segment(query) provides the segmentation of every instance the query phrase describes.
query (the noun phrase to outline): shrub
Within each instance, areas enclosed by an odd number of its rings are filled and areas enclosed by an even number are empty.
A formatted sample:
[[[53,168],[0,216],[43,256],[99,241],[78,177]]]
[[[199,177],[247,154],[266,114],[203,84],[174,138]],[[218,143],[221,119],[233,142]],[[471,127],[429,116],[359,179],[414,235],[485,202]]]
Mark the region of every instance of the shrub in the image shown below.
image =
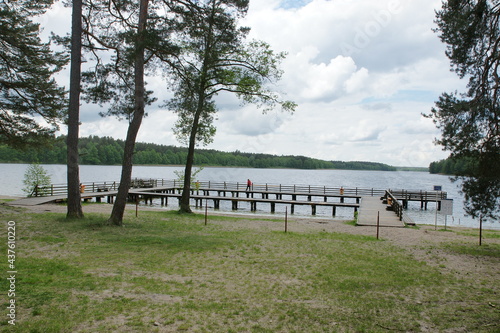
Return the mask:
[[[27,195],[28,197],[35,196],[39,196],[44,195],[48,193],[48,188],[51,183],[51,178],[47,171],[39,164],[30,164],[26,170],[24,177],[23,183],[26,187],[22,189]]]

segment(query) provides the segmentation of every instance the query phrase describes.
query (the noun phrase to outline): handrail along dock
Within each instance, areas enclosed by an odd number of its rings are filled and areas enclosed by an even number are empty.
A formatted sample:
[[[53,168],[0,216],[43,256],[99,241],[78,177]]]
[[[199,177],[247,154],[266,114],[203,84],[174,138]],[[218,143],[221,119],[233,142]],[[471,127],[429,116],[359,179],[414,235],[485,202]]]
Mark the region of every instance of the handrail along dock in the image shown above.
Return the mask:
[[[332,208],[332,215],[335,216],[337,207],[349,207],[357,211],[362,197],[379,197],[383,199],[391,199],[391,208],[401,220],[405,220],[404,209],[408,208],[408,201],[421,201],[421,208],[427,209],[427,202],[436,202],[440,210],[440,201],[447,199],[447,193],[442,191],[434,191],[363,188],[355,187],[336,187],[315,185],[285,184],[253,184],[249,191],[246,182],[237,182],[197,181],[192,183],[191,196],[197,206],[201,206],[203,200],[213,200],[215,210],[219,209],[221,201],[231,201],[233,210],[238,210],[238,203],[249,202],[251,211],[257,211],[257,204],[270,204],[271,212],[275,211],[275,204],[285,204],[291,206],[292,214],[296,205],[307,205],[311,207],[311,214],[316,215],[316,206],[327,206]],[[168,198],[180,198],[184,182],[177,180],[153,179],[136,179],[132,179],[129,197],[134,202],[140,199],[151,201],[155,198],[159,198],[162,204],[168,204]],[[95,197],[97,202],[104,196],[108,196],[108,202],[112,202],[120,183],[112,180],[103,182],[83,182],[84,190],[82,197]],[[64,197],[67,193],[67,184],[53,184],[46,187],[38,187],[35,191],[35,195]]]

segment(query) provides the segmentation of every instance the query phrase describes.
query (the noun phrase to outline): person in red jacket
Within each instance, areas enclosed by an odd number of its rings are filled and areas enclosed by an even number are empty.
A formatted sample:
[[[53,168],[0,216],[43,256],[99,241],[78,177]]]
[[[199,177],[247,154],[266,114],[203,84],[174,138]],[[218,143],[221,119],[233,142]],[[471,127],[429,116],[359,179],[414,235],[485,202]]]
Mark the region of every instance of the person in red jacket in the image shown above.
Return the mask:
[[[252,183],[250,179],[247,179],[247,185],[246,189],[247,191],[251,189]]]

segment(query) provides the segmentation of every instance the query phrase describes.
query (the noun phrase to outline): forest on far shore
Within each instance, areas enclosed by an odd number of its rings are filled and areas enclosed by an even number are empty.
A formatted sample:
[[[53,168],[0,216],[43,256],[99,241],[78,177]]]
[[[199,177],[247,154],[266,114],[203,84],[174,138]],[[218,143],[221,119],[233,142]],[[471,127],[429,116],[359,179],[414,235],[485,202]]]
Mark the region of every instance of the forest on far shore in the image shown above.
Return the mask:
[[[327,161],[301,156],[280,156],[268,154],[245,153],[237,151],[233,152],[225,152],[208,149],[197,149],[194,158],[195,165],[202,166],[244,167],[257,168],[278,168],[363,170],[396,171],[397,168],[386,164],[373,162],[359,162]],[[88,136],[79,139],[80,165],[121,165],[124,145],[124,141],[108,137]],[[66,136],[59,136],[49,148],[21,150],[14,149],[4,145],[0,145],[0,163],[32,163],[55,164],[66,164]],[[185,165],[188,148],[139,142],[135,145],[134,164],[139,165]]]
[[[472,170],[476,167],[477,160],[470,158],[463,158],[459,159],[451,157],[447,157],[449,158],[430,163],[429,172],[433,174],[460,175],[466,175],[470,174]]]

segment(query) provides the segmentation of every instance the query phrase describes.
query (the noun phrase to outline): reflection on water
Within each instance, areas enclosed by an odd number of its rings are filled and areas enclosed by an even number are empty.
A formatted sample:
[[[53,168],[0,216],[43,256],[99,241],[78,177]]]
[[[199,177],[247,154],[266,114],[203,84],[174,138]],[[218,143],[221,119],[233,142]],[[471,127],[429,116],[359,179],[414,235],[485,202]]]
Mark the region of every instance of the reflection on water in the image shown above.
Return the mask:
[[[453,215],[446,218],[448,225],[477,227],[479,222],[464,215],[461,196],[456,183],[452,183],[448,176],[430,174],[423,172],[358,171],[340,170],[316,170],[270,169],[235,168],[205,167],[198,175],[198,179],[204,181],[217,181],[240,182],[246,185],[246,180],[250,179],[256,184],[284,184],[321,185],[337,187],[388,189],[423,190],[432,191],[434,185],[441,185],[444,191],[448,191],[448,198],[454,200]],[[0,164],[0,195],[23,196],[22,183],[27,164]],[[80,169],[80,177],[82,182],[116,181],[120,180],[121,166],[91,166],[83,165]],[[133,171],[133,177],[141,178],[166,179],[176,179],[174,171],[183,170],[183,167],[151,166],[134,166]],[[420,210],[420,202],[411,202],[409,206],[407,213],[416,223],[434,224],[435,212],[435,207],[434,203],[429,203],[428,210]],[[51,175],[53,183],[66,183],[66,165],[43,165]],[[353,218],[353,208],[339,208],[336,212],[336,219],[344,220]],[[331,208],[325,207],[317,207],[317,216],[323,218],[332,216]],[[310,206],[296,206],[295,215],[310,216]],[[269,204],[258,204],[256,214],[269,214]],[[275,217],[284,216],[286,206],[277,203]],[[240,203],[238,213],[250,213],[249,203]],[[231,211],[230,202],[221,202],[221,211]],[[500,229],[500,223],[485,223],[485,227],[489,228]],[[446,217],[438,214],[438,224],[444,225]],[[176,209],[175,205],[169,205],[167,209]],[[159,199],[154,205],[160,205]],[[168,203],[175,203],[171,198]],[[212,203],[208,200],[209,208]]]

